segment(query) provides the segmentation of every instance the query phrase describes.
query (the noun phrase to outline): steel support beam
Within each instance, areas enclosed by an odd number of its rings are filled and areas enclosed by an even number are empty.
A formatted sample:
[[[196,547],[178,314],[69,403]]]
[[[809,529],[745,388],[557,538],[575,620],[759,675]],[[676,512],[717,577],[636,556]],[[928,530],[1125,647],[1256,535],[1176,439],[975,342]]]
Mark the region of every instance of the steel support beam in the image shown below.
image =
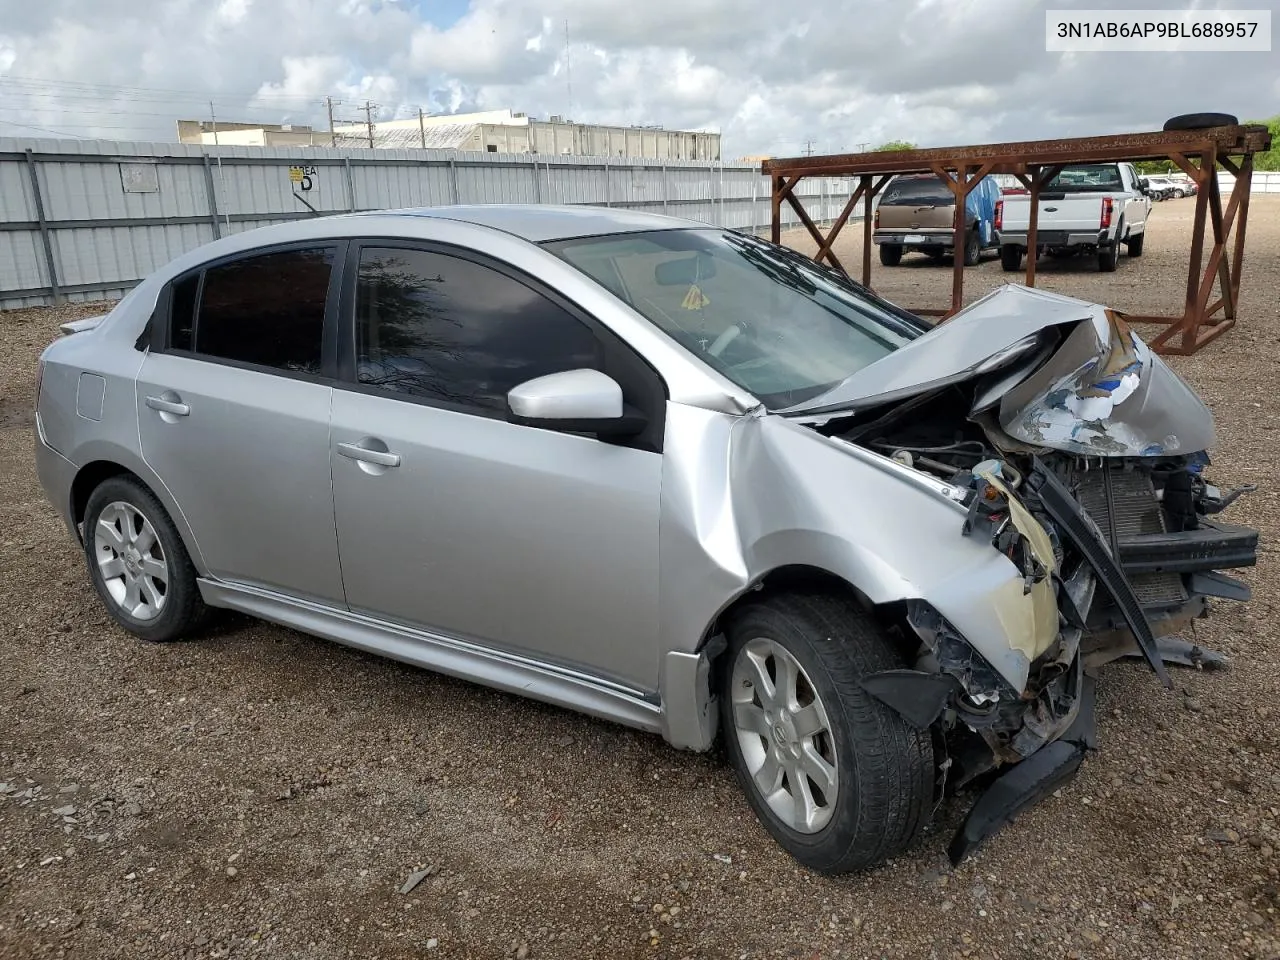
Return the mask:
[[[953,281],[949,310],[919,309],[917,315],[949,317],[963,306],[964,200],[979,180],[992,173],[1013,174],[1027,187],[1030,197],[1026,283],[1035,286],[1040,191],[1066,164],[1168,160],[1185,170],[1199,186],[1183,313],[1176,317],[1130,315],[1131,322],[1167,324],[1168,328],[1152,341],[1152,348],[1165,353],[1191,353],[1234,325],[1237,313],[1254,153],[1271,149],[1271,135],[1263,125],[1238,125],[1191,131],[1171,131],[1103,137],[815,157],[800,157],[765,161],[760,170],[772,181],[772,240],[781,242],[781,202],[789,202],[819,249],[814,259],[826,259],[847,275],[831,248],[857,202],[853,200],[825,239],[793,195],[797,183],[806,176],[860,176],[860,193],[865,204],[862,282],[869,286],[872,237],[872,199],[880,187],[866,188],[871,177],[931,172],[946,181],[957,200],[953,228]],[[1236,185],[1224,211],[1216,178],[1218,163],[1236,175]],[[1207,225],[1214,231],[1206,265],[1201,271]],[[1215,280],[1222,295],[1211,302]]]
[[[37,166],[32,150],[28,149],[25,153],[26,161],[39,230],[41,237],[50,289],[55,304],[60,304],[64,299],[59,284],[52,243],[39,182]]]

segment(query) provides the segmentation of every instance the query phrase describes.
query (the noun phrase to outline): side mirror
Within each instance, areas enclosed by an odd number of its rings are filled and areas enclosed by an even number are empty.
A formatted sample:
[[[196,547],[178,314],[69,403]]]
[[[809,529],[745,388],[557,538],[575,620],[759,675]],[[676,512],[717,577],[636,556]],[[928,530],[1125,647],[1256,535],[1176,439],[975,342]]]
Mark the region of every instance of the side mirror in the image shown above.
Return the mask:
[[[602,437],[621,437],[634,435],[643,430],[646,421],[642,414],[624,404],[621,387],[614,379],[599,371],[591,369],[577,369],[542,376],[523,382],[507,392],[508,420],[517,424],[562,432],[589,433]]]

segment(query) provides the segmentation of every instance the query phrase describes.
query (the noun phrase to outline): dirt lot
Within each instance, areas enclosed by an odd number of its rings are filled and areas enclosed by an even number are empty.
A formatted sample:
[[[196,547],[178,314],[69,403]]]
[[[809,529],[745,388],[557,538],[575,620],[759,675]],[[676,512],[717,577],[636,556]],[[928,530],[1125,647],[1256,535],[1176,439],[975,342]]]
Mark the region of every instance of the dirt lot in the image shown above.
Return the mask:
[[[873,874],[831,880],[799,870],[759,829],[721,758],[676,753],[658,739],[395,664],[269,625],[238,619],[198,642],[148,647],[111,626],[90,589],[80,555],[43,499],[32,467],[30,402],[37,354],[67,316],[97,312],[90,306],[0,314],[0,611],[0,795],[0,957],[169,958],[276,956],[289,958],[520,957],[1280,957],[1280,652],[1277,648],[1280,421],[1280,196],[1253,199],[1241,326],[1198,356],[1173,362],[1213,406],[1221,428],[1214,473],[1226,484],[1257,482],[1263,489],[1237,504],[1232,519],[1261,527],[1266,538],[1250,605],[1223,606],[1199,629],[1199,641],[1229,651],[1235,666],[1226,674],[1176,670],[1177,692],[1165,692],[1140,665],[1108,667],[1100,684],[1101,748],[1073,783],[996,838],[954,873],[945,867],[944,846],[966,806],[949,803],[923,846]],[[1146,255],[1103,277],[1089,261],[1048,264],[1043,286],[1132,309],[1176,309],[1182,295],[1192,200],[1157,205]],[[909,306],[939,305],[947,296],[949,273],[913,256],[897,269],[873,268],[882,292]],[[1004,281],[997,261],[969,271],[971,297]],[[435,868],[409,895],[396,892],[414,869]],[[857,264],[856,237],[837,252]]]

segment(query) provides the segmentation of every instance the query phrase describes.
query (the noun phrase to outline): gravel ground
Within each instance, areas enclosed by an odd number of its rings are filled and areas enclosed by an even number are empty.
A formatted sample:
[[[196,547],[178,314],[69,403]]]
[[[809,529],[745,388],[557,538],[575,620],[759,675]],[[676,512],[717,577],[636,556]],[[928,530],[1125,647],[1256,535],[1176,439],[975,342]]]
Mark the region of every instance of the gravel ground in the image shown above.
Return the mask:
[[[1195,357],[1172,361],[1213,406],[1221,431],[1215,473],[1225,484],[1256,482],[1262,488],[1233,507],[1232,518],[1265,532],[1252,604],[1224,605],[1199,628],[1198,640],[1231,653],[1234,668],[1224,674],[1176,670],[1177,692],[1166,692],[1136,663],[1107,667],[1100,684],[1100,750],[1058,796],[1031,810],[954,872],[946,868],[944,848],[966,805],[947,803],[934,830],[914,852],[870,874],[829,880],[797,868],[757,825],[720,757],[681,754],[648,736],[392,663],[266,624],[235,618],[198,642],[145,646],[110,624],[91,590],[78,552],[43,499],[33,470],[30,403],[36,357],[63,318],[99,312],[88,304],[0,314],[0,348],[7,359],[0,406],[0,784],[0,920],[0,957],[168,958],[569,957],[1280,957],[1280,653],[1276,645],[1280,364],[1280,197],[1254,197],[1240,327]],[[1043,286],[1128,308],[1177,309],[1193,200],[1157,205],[1145,256],[1103,276],[1087,261],[1046,265]],[[881,291],[908,306],[937,305],[947,297],[950,273],[912,256],[898,269],[872,268]],[[996,261],[968,271],[971,297],[1006,280]],[[853,232],[836,252],[858,263]],[[416,870],[430,871],[410,893],[398,892]]]

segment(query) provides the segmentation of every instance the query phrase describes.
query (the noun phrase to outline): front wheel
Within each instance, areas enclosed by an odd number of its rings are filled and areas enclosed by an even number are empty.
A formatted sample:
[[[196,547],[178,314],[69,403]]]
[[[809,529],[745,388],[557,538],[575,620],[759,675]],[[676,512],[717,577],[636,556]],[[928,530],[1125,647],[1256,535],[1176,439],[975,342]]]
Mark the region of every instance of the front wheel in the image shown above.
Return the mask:
[[[933,797],[934,760],[931,733],[919,730],[861,688],[861,679],[871,673],[908,666],[863,610],[852,602],[825,595],[789,594],[746,606],[734,617],[727,632],[730,642],[723,673],[721,707],[727,752],[747,799],[769,833],[799,862],[815,870],[831,874],[871,868],[908,848],[918,837],[929,819]]]

